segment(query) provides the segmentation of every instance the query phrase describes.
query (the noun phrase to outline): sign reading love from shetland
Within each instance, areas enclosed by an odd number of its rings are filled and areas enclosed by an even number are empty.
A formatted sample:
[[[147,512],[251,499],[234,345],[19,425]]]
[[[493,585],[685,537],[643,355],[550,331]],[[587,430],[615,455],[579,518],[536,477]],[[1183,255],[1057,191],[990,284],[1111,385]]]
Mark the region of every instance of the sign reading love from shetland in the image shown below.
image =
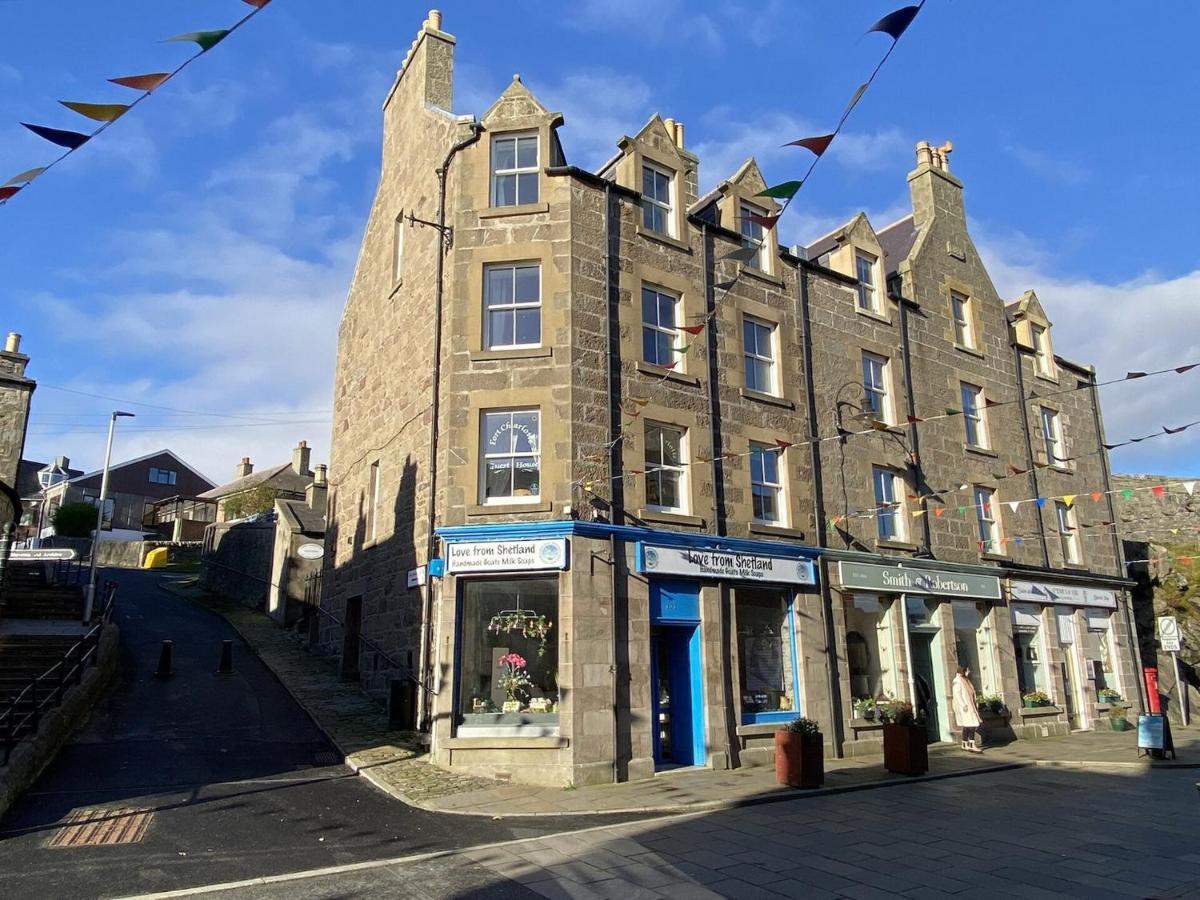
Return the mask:
[[[668,574],[728,580],[753,581],[810,585],[816,583],[812,564],[809,560],[778,556],[709,549],[676,548],[638,544],[638,570],[645,574]]]

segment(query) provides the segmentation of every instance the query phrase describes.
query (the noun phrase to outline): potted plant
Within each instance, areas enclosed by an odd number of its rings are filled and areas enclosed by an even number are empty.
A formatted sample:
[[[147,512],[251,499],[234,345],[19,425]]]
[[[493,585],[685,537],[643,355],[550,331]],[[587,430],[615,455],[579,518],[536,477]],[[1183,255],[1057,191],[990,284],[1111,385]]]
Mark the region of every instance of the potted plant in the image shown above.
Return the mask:
[[[855,717],[869,721],[873,721],[876,717],[877,708],[875,699],[871,697],[856,698],[853,702],[853,710]]]
[[[1033,708],[1049,706],[1051,703],[1050,698],[1045,692],[1038,690],[1033,690],[1022,695],[1022,700],[1024,708]]]
[[[977,705],[981,713],[991,714],[1001,716],[1005,713],[1005,705],[1002,698],[998,695],[994,694],[984,694],[977,697]]]
[[[823,784],[823,739],[816,721],[803,717],[798,717],[775,733],[775,764],[778,783],[801,788],[817,788]]]
[[[1113,706],[1108,712],[1108,716],[1111,729],[1115,731],[1127,731],[1130,727],[1130,723],[1125,717],[1125,708]]]
[[[505,690],[507,698],[502,707],[504,713],[520,712],[522,701],[527,698],[531,683],[526,669],[527,661],[517,653],[510,653],[499,657],[498,664],[502,670],[498,680],[499,685]]]
[[[1121,702],[1123,698],[1120,693],[1110,688],[1101,688],[1098,692],[1098,699],[1101,704],[1110,705]]]
[[[891,773],[913,776],[924,774],[928,769],[928,735],[922,717],[915,713],[911,702],[893,701],[879,706],[880,713],[883,723],[884,766]]]

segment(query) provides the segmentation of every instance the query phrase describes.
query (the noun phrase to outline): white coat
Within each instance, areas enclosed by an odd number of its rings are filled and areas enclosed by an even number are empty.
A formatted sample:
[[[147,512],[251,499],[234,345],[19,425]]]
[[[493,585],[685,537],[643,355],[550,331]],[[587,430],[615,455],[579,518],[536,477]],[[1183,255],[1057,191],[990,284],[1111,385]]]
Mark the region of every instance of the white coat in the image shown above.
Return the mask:
[[[961,675],[956,675],[953,683],[952,692],[953,707],[956,721],[959,727],[966,728],[978,728],[981,724],[981,718],[977,708],[975,687],[967,678]]]

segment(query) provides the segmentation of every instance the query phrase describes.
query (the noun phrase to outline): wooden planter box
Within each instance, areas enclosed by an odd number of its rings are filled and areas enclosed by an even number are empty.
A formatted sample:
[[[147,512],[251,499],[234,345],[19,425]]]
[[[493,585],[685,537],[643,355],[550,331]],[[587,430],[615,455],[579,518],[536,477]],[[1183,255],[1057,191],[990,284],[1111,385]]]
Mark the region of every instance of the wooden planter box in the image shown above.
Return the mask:
[[[922,726],[913,726],[888,723],[883,726],[884,761],[885,767],[891,773],[913,776],[921,775],[928,771],[928,754],[926,729]]]
[[[798,788],[816,788],[821,786],[824,780],[823,759],[823,739],[821,735],[810,737],[784,731],[776,731],[775,736],[775,761],[776,775],[778,783]]]

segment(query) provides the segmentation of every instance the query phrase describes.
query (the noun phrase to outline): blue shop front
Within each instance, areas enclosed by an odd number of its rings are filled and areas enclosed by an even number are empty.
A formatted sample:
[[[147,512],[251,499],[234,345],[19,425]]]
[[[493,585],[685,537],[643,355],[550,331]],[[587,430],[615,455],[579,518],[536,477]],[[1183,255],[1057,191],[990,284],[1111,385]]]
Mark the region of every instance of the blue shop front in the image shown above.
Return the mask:
[[[728,767],[769,762],[773,731],[796,715],[828,716],[829,698],[823,620],[813,561],[818,551],[807,546],[590,522],[558,521],[439,529],[444,570],[437,594],[435,670],[438,678],[432,751],[441,765],[538,784],[600,783],[645,777],[661,769],[694,766]]]

